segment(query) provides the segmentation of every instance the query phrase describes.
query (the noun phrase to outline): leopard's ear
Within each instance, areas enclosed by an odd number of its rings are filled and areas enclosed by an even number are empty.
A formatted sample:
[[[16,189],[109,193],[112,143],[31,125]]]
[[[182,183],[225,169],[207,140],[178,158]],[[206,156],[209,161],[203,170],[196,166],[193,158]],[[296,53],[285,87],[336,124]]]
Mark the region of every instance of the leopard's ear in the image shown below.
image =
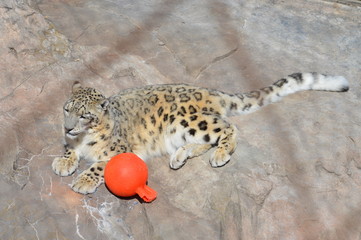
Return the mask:
[[[82,89],[81,83],[79,81],[75,81],[73,84],[72,89],[73,94],[77,92],[81,87]]]
[[[101,109],[105,111],[107,108],[109,104],[109,100],[107,99],[103,99],[102,101],[101,99],[100,105]]]

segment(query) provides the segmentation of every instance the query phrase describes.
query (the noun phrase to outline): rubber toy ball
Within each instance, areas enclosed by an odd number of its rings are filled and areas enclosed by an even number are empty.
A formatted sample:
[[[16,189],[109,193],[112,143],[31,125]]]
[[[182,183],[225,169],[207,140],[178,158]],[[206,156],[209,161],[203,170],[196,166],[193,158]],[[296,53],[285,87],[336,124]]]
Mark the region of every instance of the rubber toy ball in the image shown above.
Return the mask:
[[[148,177],[148,169],[146,163],[134,153],[121,153],[111,158],[111,159],[107,164],[104,171],[104,177],[105,183],[109,190],[115,195],[122,197],[128,197],[133,196],[137,194],[146,202],[150,202],[154,200],[157,196],[157,192],[148,186],[146,184]]]

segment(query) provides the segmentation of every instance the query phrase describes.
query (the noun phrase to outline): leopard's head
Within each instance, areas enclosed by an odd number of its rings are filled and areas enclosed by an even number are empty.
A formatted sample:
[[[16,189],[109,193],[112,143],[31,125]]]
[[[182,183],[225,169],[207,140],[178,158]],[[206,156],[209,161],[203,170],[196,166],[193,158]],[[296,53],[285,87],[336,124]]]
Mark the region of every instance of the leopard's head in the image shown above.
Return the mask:
[[[66,136],[73,139],[85,133],[90,129],[98,125],[102,120],[104,116],[107,112],[107,107],[109,102],[100,92],[95,89],[91,88],[82,87],[79,82],[74,82],[72,89],[72,95],[70,99],[66,101],[63,108],[64,114],[64,128]]]

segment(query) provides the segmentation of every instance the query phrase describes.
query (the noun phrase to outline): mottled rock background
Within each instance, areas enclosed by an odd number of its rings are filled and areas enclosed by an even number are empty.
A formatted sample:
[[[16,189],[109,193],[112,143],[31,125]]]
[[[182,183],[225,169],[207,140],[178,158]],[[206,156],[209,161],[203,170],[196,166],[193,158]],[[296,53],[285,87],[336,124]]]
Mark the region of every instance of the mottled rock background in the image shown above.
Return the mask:
[[[175,1],[167,0],[105,0],[17,1],[1,0],[0,8],[0,239],[28,240],[35,239],[136,239],[176,240],[183,239],[276,239],[361,239],[361,160],[360,156],[361,136],[360,85],[361,67],[361,8],[357,1],[350,5],[341,4],[336,1],[307,0],[282,1],[276,0],[244,1],[224,0]],[[151,204],[142,203],[136,198],[118,199],[101,186],[95,194],[84,196],[74,193],[68,186],[74,177],[60,178],[51,171],[52,158],[62,154],[62,104],[69,97],[71,84],[77,80],[111,95],[122,89],[149,84],[183,82],[233,92],[242,92],[265,86],[288,74],[302,71],[313,71],[344,76],[350,80],[351,90],[346,93],[304,92],[288,97],[283,101],[252,114],[231,119],[239,129],[239,145],[230,163],[224,167],[216,169],[209,167],[207,156],[189,161],[182,169],[175,171],[169,169],[167,156],[149,161],[149,185],[158,191],[159,197]]]

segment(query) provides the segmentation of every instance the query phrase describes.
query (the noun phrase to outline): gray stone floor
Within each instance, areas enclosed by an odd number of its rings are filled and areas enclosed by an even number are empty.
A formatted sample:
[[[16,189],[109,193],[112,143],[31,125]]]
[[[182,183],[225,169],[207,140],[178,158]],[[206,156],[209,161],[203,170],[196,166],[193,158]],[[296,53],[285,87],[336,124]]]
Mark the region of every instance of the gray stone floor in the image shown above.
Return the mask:
[[[18,240],[45,239],[140,239],[174,240],[185,239],[276,239],[361,239],[361,114],[360,109],[361,43],[361,8],[359,4],[345,5],[335,1],[301,0],[288,1],[268,0],[253,1],[213,0],[186,1],[156,0],[142,1],[116,0],[30,1],[29,5],[22,1],[2,0],[0,7],[0,239]],[[74,177],[60,178],[51,171],[52,158],[62,154],[62,105],[69,95],[72,82],[79,79],[84,85],[95,87],[108,96],[126,88],[149,84],[182,82],[232,92],[242,92],[265,86],[288,74],[303,71],[313,71],[344,76],[350,81],[351,89],[346,93],[304,92],[289,97],[256,113],[230,119],[239,129],[239,145],[229,164],[219,169],[211,168],[206,156],[190,161],[179,171],[169,169],[167,156],[151,160],[149,166],[149,185],[158,191],[158,198],[151,204],[140,203],[136,198],[118,199],[101,186],[95,194],[84,196],[72,192],[68,185]]]

